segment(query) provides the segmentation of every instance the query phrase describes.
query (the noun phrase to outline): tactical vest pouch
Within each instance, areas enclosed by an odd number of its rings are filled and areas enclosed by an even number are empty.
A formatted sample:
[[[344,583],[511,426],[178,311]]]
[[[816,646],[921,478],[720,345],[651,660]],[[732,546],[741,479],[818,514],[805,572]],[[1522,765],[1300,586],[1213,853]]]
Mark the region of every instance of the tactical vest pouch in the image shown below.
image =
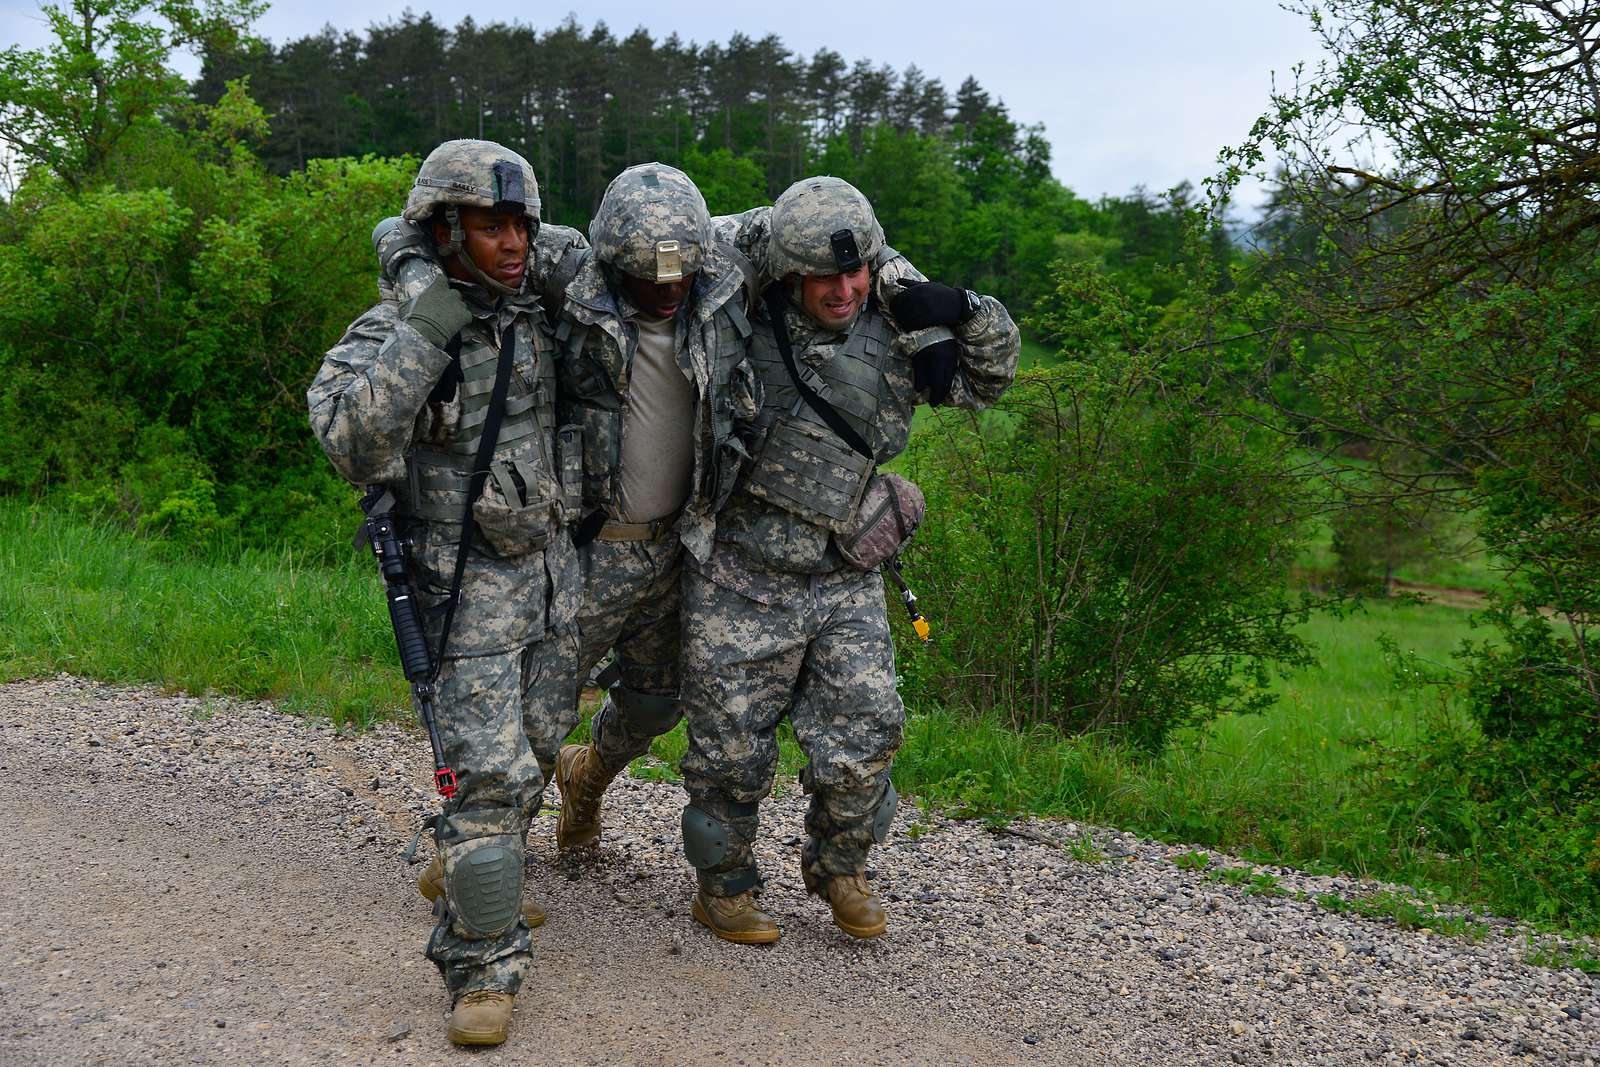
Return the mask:
[[[842,443],[826,426],[795,417],[780,417],[772,426],[753,461],[744,486],[751,495],[838,534],[849,530],[875,463]]]
[[[511,457],[493,462],[481,493],[473,505],[473,518],[479,531],[494,550],[503,556],[518,556],[547,547],[561,519],[561,490],[531,456]]]
[[[558,427],[556,437],[556,458],[564,508],[569,516],[576,516],[581,512],[583,495],[583,429],[581,425],[571,424]]]
[[[894,473],[879,473],[872,476],[867,485],[856,520],[848,531],[835,533],[835,544],[844,562],[863,572],[872,570],[894,556],[922,523],[926,507],[924,495],[914,483]]]

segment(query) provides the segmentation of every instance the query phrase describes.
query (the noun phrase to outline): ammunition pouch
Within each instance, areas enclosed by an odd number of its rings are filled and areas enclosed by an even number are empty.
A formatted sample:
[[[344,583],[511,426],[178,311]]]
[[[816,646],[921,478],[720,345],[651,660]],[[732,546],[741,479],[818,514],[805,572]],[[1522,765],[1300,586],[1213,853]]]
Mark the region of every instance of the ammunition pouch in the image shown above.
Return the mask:
[[[500,460],[492,463],[482,492],[473,505],[473,517],[479,531],[490,545],[503,556],[515,556],[546,548],[561,520],[562,506],[559,487],[535,465],[524,461]]]
[[[780,415],[774,420],[753,460],[744,484],[750,495],[835,533],[848,532],[874,468],[873,458],[856,453],[825,425],[792,415]]]

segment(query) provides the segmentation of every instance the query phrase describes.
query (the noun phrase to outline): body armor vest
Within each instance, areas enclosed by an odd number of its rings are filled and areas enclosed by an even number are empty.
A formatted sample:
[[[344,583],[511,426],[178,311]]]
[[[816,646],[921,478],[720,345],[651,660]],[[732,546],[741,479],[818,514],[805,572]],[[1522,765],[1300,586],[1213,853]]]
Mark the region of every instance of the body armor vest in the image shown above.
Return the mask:
[[[629,354],[637,345],[636,329],[616,316],[590,326],[564,314],[554,336],[560,353],[561,421],[582,426],[582,496],[584,509],[602,508],[613,518],[618,514],[618,493],[624,410]],[[752,331],[737,296],[718,307],[708,318],[693,314],[680,328],[697,332],[686,340],[690,346],[702,346],[712,378],[710,385],[711,417],[708,424],[695,427],[702,440],[697,442],[697,453],[710,444],[709,455],[716,457],[733,432],[735,408],[732,385],[737,366],[745,359],[745,345]],[[733,479],[714,472],[692,490],[691,499],[725,496]],[[704,386],[696,381],[697,413],[702,405]]]
[[[530,518],[548,510],[551,519],[545,541],[562,518],[558,459],[552,453],[555,419],[555,348],[546,333],[541,312],[518,315],[515,326],[516,350],[497,442],[483,498],[502,500],[513,509],[530,511]],[[486,420],[499,358],[497,346],[481,337],[486,326],[482,320],[466,328],[459,360],[463,380],[457,384],[460,417],[445,439],[421,443],[407,457],[408,484],[402,497],[406,514],[433,524],[460,527],[472,470]]]
[[[860,455],[824,423],[797,390],[770,328],[761,329],[752,343],[751,360],[764,388],[762,420],[767,432],[743,485],[749,494],[817,525],[838,532],[848,528],[877,459]],[[848,337],[820,369],[803,360],[801,351],[795,353],[796,368],[805,383],[827,401],[864,440],[871,443],[880,436],[878,415],[886,392],[884,366],[895,336],[887,318],[871,307],[863,311]]]

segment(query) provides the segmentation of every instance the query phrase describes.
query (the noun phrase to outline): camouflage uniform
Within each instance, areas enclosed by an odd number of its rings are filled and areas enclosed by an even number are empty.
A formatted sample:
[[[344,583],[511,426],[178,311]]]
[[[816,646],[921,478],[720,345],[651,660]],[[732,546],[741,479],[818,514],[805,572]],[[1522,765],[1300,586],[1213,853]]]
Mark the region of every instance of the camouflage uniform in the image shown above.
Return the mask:
[[[894,685],[894,660],[879,572],[861,573],[843,564],[828,528],[751,491],[777,422],[798,420],[838,440],[800,398],[776,348],[772,326],[763,307],[755,317],[752,358],[765,391],[760,423],[767,440],[756,443],[756,460],[719,518],[710,558],[693,563],[685,578],[683,618],[685,705],[689,719],[689,751],[681,765],[691,806],[685,811],[685,840],[690,845],[692,821],[706,818],[720,826],[714,849],[690,858],[699,868],[702,891],[731,898],[759,881],[751,848],[758,822],[758,801],[769,793],[777,764],[776,724],[787,715],[808,761],[801,782],[810,797],[802,873],[813,892],[821,892],[829,878],[863,871],[870,846],[885,832],[894,809],[888,771],[902,736],[903,708]],[[792,306],[784,313],[797,365],[827,381],[832,403],[848,416],[848,361],[855,361],[856,383],[876,381],[854,406],[858,430],[883,464],[905,447],[918,395],[913,388],[912,357],[926,339],[903,332],[875,302],[869,302],[847,332],[829,331]],[[1015,375],[1020,336],[1000,302],[982,297],[976,314],[954,330],[963,352],[947,403],[977,410],[997,399]],[[808,221],[820,229],[823,248],[836,220],[823,216]],[[803,499],[808,485],[793,484],[789,488]],[[860,367],[876,367],[867,380]]]
[[[553,424],[555,346],[536,295],[497,295],[484,285],[452,281],[473,316],[458,335],[461,380],[446,396],[436,390],[453,356],[407,321],[407,303],[389,297],[356,320],[328,354],[308,392],[311,426],[334,466],[351,482],[389,488],[402,532],[411,541],[409,568],[431,645],[437,651],[460,539],[465,491],[503,338],[515,338],[508,396],[488,479],[474,514],[483,535],[473,539],[437,685],[438,724],[449,763],[458,773],[458,793],[446,805],[436,831],[448,890],[427,949],[454,996],[482,989],[516,994],[531,957],[529,932],[518,910],[526,829],[540,802],[545,777],[526,738],[528,723],[569,700],[576,653],[574,622],[579,599],[579,566],[566,527]],[[439,170],[434,158],[474,161],[477,152],[520,164],[532,193],[519,194],[536,220],[536,189],[521,157],[488,142],[450,142],[430,156],[419,178]]]
[[[746,270],[730,249],[716,247],[698,190],[680,171],[654,163],[631,167],[612,182],[591,226],[591,245],[567,289],[556,337],[561,347],[560,398],[561,420],[581,427],[583,442],[583,510],[604,512],[606,523],[581,551],[585,582],[579,618],[581,679],[613,648],[621,674],[591,726],[594,750],[607,774],[617,773],[681,718],[678,671],[680,558],[684,549],[704,559],[709,553],[715,512],[730,492],[747,448],[734,431],[736,420],[748,427],[757,412],[754,374],[747,361]],[[676,315],[676,360],[695,390],[693,470],[681,512],[649,523],[623,523],[620,508],[621,455],[639,335],[638,311],[619,286],[616,270],[642,277],[654,264],[656,238],[679,235],[682,273],[694,273],[693,288]],[[578,721],[575,704],[534,747],[559,743]]]

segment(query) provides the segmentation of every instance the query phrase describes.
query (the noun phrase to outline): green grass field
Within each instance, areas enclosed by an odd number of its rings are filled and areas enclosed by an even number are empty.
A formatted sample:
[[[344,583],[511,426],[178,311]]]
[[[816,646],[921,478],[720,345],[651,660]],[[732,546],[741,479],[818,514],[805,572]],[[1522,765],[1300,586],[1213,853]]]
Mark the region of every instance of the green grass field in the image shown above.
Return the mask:
[[[1276,682],[1279,702],[1263,715],[1225,718],[1205,732],[1188,731],[1152,760],[1094,738],[1064,737],[1043,728],[1021,734],[988,713],[911,708],[895,778],[902,792],[947,809],[985,818],[1027,813],[1091,820],[1205,848],[1224,848],[1260,860],[1416,882],[1458,899],[1473,899],[1475,878],[1469,864],[1441,863],[1414,835],[1408,812],[1375,806],[1350,771],[1362,737],[1407,741],[1425,715],[1442,713],[1424,694],[1396,691],[1378,637],[1387,633],[1399,649],[1442,666],[1462,639],[1474,635],[1469,613],[1455,608],[1380,600],[1345,618],[1316,616],[1305,629],[1321,660]],[[409,699],[397,666],[378,579],[360,558],[334,568],[304,567],[287,558],[256,554],[206,560],[173,555],[161,544],[40,508],[0,501],[0,674],[13,679],[66,671],[114,682],[154,684],[169,690],[275,699],[287,710],[358,726],[383,718],[410,719]],[[686,743],[680,726],[634,767],[636,774],[670,778]],[[801,756],[787,739],[777,787],[794,789]]]

